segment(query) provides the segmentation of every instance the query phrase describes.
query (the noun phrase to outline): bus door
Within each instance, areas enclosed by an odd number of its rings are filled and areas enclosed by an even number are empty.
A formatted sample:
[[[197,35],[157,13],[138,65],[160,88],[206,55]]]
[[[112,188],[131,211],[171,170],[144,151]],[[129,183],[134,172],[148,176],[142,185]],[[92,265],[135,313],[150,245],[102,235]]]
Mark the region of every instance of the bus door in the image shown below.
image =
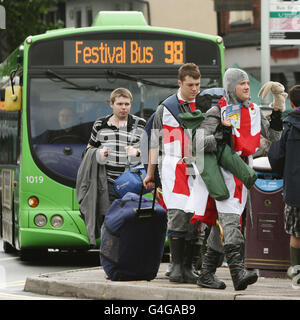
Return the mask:
[[[6,92],[10,92],[11,88],[6,88],[5,101],[4,106],[0,111],[0,146],[1,144],[0,160],[0,217],[1,235],[4,241],[4,247],[8,243],[14,246],[15,234],[15,215],[18,209],[19,197],[19,183],[18,178],[19,174],[20,140],[20,136],[21,106],[11,108],[7,108],[7,101],[11,96]],[[20,90],[18,94],[18,99],[21,99]]]

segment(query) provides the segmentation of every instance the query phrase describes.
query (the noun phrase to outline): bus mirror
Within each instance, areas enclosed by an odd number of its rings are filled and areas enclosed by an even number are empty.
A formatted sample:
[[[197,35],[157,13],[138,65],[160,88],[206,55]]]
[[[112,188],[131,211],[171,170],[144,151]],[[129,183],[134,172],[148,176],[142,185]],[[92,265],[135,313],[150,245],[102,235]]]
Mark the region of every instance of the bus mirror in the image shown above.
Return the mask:
[[[5,90],[4,88],[0,88],[0,110],[5,110],[5,101],[4,103],[5,99]]]
[[[12,87],[10,86],[5,89],[5,109],[8,111],[16,111],[21,110],[22,104],[22,87],[20,86],[16,86]]]

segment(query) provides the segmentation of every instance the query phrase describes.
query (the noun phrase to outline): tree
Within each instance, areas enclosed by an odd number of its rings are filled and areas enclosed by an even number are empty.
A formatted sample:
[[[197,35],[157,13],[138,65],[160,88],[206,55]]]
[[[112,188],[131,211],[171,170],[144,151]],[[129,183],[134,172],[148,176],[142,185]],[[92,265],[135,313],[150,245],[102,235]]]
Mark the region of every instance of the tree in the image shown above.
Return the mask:
[[[6,30],[0,30],[0,61],[4,60],[7,55],[9,54],[21,44],[27,36],[43,33],[47,30],[62,27],[62,23],[46,23],[44,18],[49,12],[50,8],[56,5],[60,6],[66,1],[64,0],[0,0],[0,4],[6,9]],[[64,22],[64,17],[61,17]]]

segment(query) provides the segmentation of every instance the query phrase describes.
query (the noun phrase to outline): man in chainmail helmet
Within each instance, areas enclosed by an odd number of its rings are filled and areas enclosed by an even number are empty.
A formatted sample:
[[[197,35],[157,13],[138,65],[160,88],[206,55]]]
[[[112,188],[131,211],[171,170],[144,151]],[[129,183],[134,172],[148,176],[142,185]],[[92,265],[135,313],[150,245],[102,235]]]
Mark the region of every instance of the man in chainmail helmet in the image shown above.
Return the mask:
[[[223,127],[223,139],[232,139],[234,151],[247,163],[251,166],[253,160],[252,156],[258,149],[260,145],[260,136],[262,135],[271,141],[279,140],[282,130],[281,112],[275,106],[272,112],[270,122],[263,115],[259,107],[250,101],[250,83],[247,73],[240,69],[230,68],[225,72],[224,79],[224,86],[226,93],[217,104],[207,111],[207,124],[211,128],[217,128],[221,123]],[[240,230],[240,217],[244,210],[247,198],[247,188],[233,174],[221,168],[225,182],[230,194],[228,199],[221,201],[215,201],[218,214],[219,226],[213,225],[207,241],[207,250],[203,260],[201,272],[197,284],[201,287],[217,289],[225,289],[226,286],[224,282],[218,279],[215,275],[216,268],[220,265],[220,259],[224,253],[229,267],[233,283],[235,290],[245,290],[247,286],[256,282],[258,277],[255,271],[247,271],[244,266],[244,238]],[[213,135],[204,137],[205,152],[215,152],[218,141]],[[230,111],[234,110],[234,121],[230,120]],[[199,197],[199,201],[207,201],[202,194]],[[224,235],[224,239],[222,242],[220,236],[220,230]]]

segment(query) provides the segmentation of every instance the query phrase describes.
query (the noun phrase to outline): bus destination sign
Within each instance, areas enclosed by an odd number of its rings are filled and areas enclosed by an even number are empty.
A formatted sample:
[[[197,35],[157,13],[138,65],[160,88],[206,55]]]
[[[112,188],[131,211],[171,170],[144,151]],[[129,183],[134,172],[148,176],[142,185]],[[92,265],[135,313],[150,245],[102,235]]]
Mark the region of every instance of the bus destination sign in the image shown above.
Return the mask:
[[[179,40],[64,40],[64,65],[67,66],[148,66],[161,66],[176,65],[185,63],[185,41]]]

